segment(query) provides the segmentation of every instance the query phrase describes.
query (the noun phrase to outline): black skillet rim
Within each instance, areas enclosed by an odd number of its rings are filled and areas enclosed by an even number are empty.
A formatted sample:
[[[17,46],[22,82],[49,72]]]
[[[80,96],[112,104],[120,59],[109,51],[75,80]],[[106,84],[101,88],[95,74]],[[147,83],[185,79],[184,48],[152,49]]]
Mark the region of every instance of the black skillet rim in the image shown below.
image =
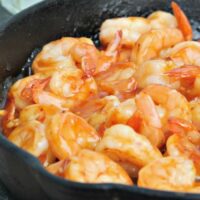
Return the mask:
[[[135,186],[128,186],[120,184],[96,184],[80,183],[67,180],[61,178],[53,175],[43,168],[39,161],[35,157],[30,154],[9,141],[3,134],[4,133],[0,132],[0,145],[8,151],[13,152],[15,152],[16,156],[20,158],[25,161],[26,164],[40,175],[47,177],[50,181],[54,181],[56,184],[60,184],[66,187],[74,189],[79,189],[79,188],[87,190],[95,189],[102,190],[107,190],[107,191],[115,189],[116,190],[127,192],[135,193],[147,196],[148,197],[156,197],[175,198],[190,199],[194,199],[199,200],[200,198],[200,194],[192,193],[169,192],[167,191],[155,190],[142,188]],[[27,16],[27,15],[32,14],[34,15],[34,12],[49,6],[54,6],[57,2],[53,0],[47,0],[49,1],[44,1],[33,6],[21,12],[13,17],[5,23],[0,27],[0,40],[1,38],[1,33],[2,33],[7,29],[13,24],[19,22]]]

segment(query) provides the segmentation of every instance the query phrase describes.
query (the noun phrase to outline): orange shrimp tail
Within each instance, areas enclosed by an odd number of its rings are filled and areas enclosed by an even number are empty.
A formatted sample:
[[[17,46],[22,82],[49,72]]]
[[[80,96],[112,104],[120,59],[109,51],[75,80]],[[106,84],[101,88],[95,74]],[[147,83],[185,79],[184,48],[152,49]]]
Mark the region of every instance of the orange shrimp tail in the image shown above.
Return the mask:
[[[179,68],[176,68],[166,73],[164,73],[170,77],[177,79],[190,78],[194,78],[198,75],[200,74],[200,68],[199,66],[195,66],[189,65],[188,66],[184,66]]]
[[[110,56],[114,56],[112,55],[114,54],[118,53],[116,52],[119,51],[121,47],[122,35],[122,30],[118,30],[120,31],[117,31],[114,38],[109,44],[106,50],[106,55]]]
[[[23,89],[21,93],[21,97],[28,102],[33,103],[34,103],[34,97],[36,92],[37,94],[37,92],[42,90],[46,87],[50,80],[50,78],[45,78],[47,79],[41,79],[43,80],[38,79],[31,81],[30,84],[29,84]]]
[[[172,1],[171,6],[173,10],[173,12],[177,20],[179,29],[180,29],[183,34],[183,35],[186,41],[187,40],[192,40],[192,34],[193,36],[192,29],[192,28],[189,21],[187,17],[183,11],[177,3],[173,2]]]
[[[190,122],[186,120],[177,118],[170,118],[168,121],[168,128],[170,132],[179,134],[181,133],[185,133],[186,131],[195,130],[195,129],[194,125]]]

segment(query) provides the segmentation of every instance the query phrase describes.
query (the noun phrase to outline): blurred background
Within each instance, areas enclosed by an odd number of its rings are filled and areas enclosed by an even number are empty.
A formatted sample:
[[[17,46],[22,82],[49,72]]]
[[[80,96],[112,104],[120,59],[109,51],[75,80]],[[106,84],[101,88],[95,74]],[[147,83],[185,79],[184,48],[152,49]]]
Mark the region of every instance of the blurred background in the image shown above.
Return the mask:
[[[41,0],[0,0],[2,7],[6,9],[6,10],[12,14],[15,14],[19,12],[24,9],[28,8],[28,7],[33,5],[37,3],[43,1]]]

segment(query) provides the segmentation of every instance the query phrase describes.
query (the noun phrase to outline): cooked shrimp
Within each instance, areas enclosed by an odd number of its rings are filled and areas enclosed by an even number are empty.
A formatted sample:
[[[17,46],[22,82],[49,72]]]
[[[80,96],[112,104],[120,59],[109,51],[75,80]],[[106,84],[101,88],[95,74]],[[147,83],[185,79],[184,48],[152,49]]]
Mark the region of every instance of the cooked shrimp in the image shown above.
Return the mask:
[[[19,80],[12,86],[9,92],[9,96],[14,99],[16,108],[18,109],[22,109],[27,106],[34,103],[34,93],[39,91],[43,89],[48,83],[49,82],[49,78],[44,78],[44,76],[40,74],[36,74]]]
[[[189,105],[190,103],[190,105],[192,116],[192,120],[193,124],[197,127],[198,131],[200,131],[200,113],[199,115],[200,111],[200,98],[195,98],[194,100],[190,101]]]
[[[142,92],[137,95],[135,99],[137,108],[135,113],[131,119],[130,118],[127,124],[134,128],[137,131],[148,138],[150,142],[154,145],[158,147],[160,147],[164,144],[165,138],[164,131],[163,133],[162,126],[162,122],[155,104],[150,96]],[[138,123],[137,117],[139,117],[140,122],[139,127],[135,127],[135,124]]]
[[[177,20],[178,24],[178,28],[182,31],[183,35],[186,40],[192,40],[192,28],[189,21],[187,17],[183,11],[179,6],[177,3],[173,2],[172,1],[171,6],[173,10],[173,12]]]
[[[60,112],[60,110],[59,108],[52,105],[44,105],[38,104],[34,104],[32,105],[25,107],[27,108],[22,109],[19,115],[19,121],[20,123],[24,123],[28,121],[35,120],[39,121],[43,123],[47,118],[51,117],[55,114],[59,112]]]
[[[44,46],[42,50],[36,57],[34,61],[32,66],[34,73],[45,73],[50,74],[60,69],[75,68],[76,68],[76,66],[69,52],[74,45],[78,43],[84,43],[93,45],[93,42],[88,38],[78,38],[64,37],[60,39],[49,43]]]
[[[100,29],[100,40],[105,47],[114,37],[115,33],[119,30],[122,30],[123,37],[122,38],[122,45],[130,48],[134,46],[134,45],[141,35],[151,30],[152,29],[171,28],[175,28],[177,27],[177,23],[176,19],[172,14],[162,11],[156,11],[147,17],[147,19],[142,17],[125,17],[112,19],[108,19],[104,21]]]
[[[124,171],[122,167],[113,161],[108,157],[106,155],[88,150],[82,150],[77,156],[72,158],[71,162],[67,165],[64,171],[64,176],[65,178],[70,180],[75,181],[86,183],[119,183],[129,185],[133,185],[133,183],[128,174]]]
[[[48,123],[47,124],[47,138],[49,142],[50,147],[53,153],[57,158],[61,160],[64,159],[71,158],[71,156],[76,155],[80,150],[84,148],[89,149],[94,149],[96,145],[100,138],[99,137],[96,132],[94,128],[88,124],[85,120],[78,116],[72,113],[68,112],[61,112],[57,114],[56,114],[51,118],[50,118]]]
[[[188,65],[190,66],[183,66],[179,68],[174,69],[166,73],[171,79],[171,82],[176,81],[180,81],[180,85],[177,89],[182,93],[189,99],[192,99],[199,96],[200,94],[200,66],[194,66]]]
[[[144,88],[151,84],[159,84],[172,87],[174,88],[178,88],[180,85],[179,81],[177,81],[171,82],[170,78],[164,74],[167,72],[178,67],[173,61],[169,61],[160,59],[156,59],[154,60],[150,60],[145,62],[137,68],[134,74],[134,76],[137,82],[139,88]]]
[[[89,123],[90,124],[100,133],[98,134],[103,134],[104,130],[112,125],[120,123],[125,124],[131,116],[132,116],[136,109],[134,97],[121,102],[119,100],[116,96],[107,96],[103,98],[96,101],[95,105],[90,104],[90,108],[91,110],[90,114],[86,118]],[[95,109],[91,109],[91,106],[94,106],[96,105],[100,107],[96,111]],[[89,112],[88,110],[87,113]]]
[[[139,169],[144,166],[153,161],[162,157],[162,155],[159,150],[150,143],[147,138],[141,135],[136,133],[133,129],[126,125],[118,124],[106,129],[106,130],[102,139],[98,144],[96,148],[96,150],[105,154],[115,161],[120,163],[121,166],[125,166],[126,171],[128,169],[135,168]],[[137,170],[136,173],[132,174],[132,172],[128,171],[129,175],[133,177],[137,177]]]
[[[36,104],[53,105],[62,109],[63,108],[67,109],[70,107],[71,103],[67,102],[65,98],[60,96],[56,95],[48,90],[49,89],[45,90],[46,87],[49,86],[50,78],[42,78],[40,77],[41,75],[36,74],[20,80],[15,83],[11,88],[8,95],[15,99],[15,105],[18,110],[22,109],[29,105],[36,103]]]
[[[85,72],[86,76],[90,77],[100,72],[104,71],[108,69],[112,63],[116,62],[118,57],[119,51],[121,47],[122,32],[120,30],[115,33],[115,37],[110,42],[107,47],[105,51],[99,51],[94,45],[77,43],[70,51],[73,58],[76,62],[79,67]]]
[[[183,41],[185,42],[181,42],[175,45],[173,48],[161,51],[160,56],[163,58],[168,58],[174,61],[178,66],[189,65],[200,66],[200,43],[195,41]]]
[[[168,138],[166,146],[167,148],[167,153],[171,156],[176,156],[174,157],[180,156],[193,160],[194,163],[197,171],[198,175],[200,174],[200,163],[199,165],[200,157],[200,149],[199,151],[200,143],[200,134],[196,129],[191,123],[184,120],[176,119],[172,119],[169,121],[170,125],[170,131],[176,134],[174,134]]]
[[[160,105],[163,109],[164,107],[165,112],[164,116],[162,118],[162,123],[166,120],[167,120],[171,117],[179,117],[186,120],[191,121],[191,114],[190,110],[189,103],[184,96],[175,90],[165,86],[159,85],[150,85],[143,90],[143,92],[149,95],[157,105]]]
[[[169,28],[164,28],[162,29],[158,29],[152,30],[142,35],[141,36],[136,43],[133,49],[132,54],[131,60],[137,64],[138,65],[139,65],[148,60],[156,58],[159,58],[159,54],[162,49],[171,47],[180,42],[183,41],[183,36],[180,30],[173,28],[175,29]]]
[[[48,150],[48,142],[45,135],[45,126],[41,123],[37,121],[31,120],[33,121],[28,121],[25,123],[23,123],[16,127],[11,133],[8,138],[9,140],[18,146],[32,154],[37,157],[38,157],[42,154]]]
[[[135,72],[135,65],[131,62],[127,62],[123,63],[116,63],[112,65],[109,69],[96,75],[95,79],[99,88],[100,88],[100,92],[106,93],[104,94],[107,95],[115,95],[119,97],[121,99],[125,99],[129,97],[133,97],[136,91],[137,87],[137,83],[134,77],[133,76]]]
[[[56,96],[64,98],[66,102],[69,106],[70,107],[76,106],[86,101],[91,97],[97,94],[97,88],[96,83],[93,77],[88,78],[84,77],[84,73],[79,69],[72,69],[68,68],[68,69],[60,71],[58,71],[53,74],[49,85],[50,91],[52,91]]]
[[[153,189],[162,190],[181,191],[185,191],[193,187],[195,179],[196,173],[196,171],[194,165],[192,161],[181,157],[168,157],[164,158],[161,158],[152,162],[140,170],[139,175],[138,182],[138,186]]]
[[[151,27],[151,29],[155,29],[170,28],[177,28],[177,21],[175,17],[170,13],[162,11],[156,11],[154,12],[147,17],[148,21],[149,20]]]
[[[166,134],[168,130],[167,126],[169,118],[174,117],[179,117],[191,121],[191,113],[190,109],[189,104],[185,97],[175,90],[165,86],[159,85],[150,85],[143,90],[136,98],[136,105],[137,109],[133,116],[129,119],[128,124],[140,133],[144,135],[156,146],[161,147],[167,136]]]
[[[104,21],[100,29],[100,40],[102,44],[106,46],[114,38],[115,34],[118,30],[122,30],[122,45],[126,46],[131,47],[133,46],[140,36],[141,34],[145,33],[151,29],[151,27],[149,23],[145,18],[139,17],[126,17],[122,18],[108,19]]]

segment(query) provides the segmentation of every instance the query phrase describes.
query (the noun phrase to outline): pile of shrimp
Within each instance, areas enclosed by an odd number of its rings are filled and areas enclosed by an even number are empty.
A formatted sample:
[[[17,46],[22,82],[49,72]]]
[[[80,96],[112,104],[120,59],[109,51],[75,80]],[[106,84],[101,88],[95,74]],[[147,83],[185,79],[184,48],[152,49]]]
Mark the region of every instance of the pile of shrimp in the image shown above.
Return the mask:
[[[91,39],[83,37],[79,38],[65,37],[46,44],[34,60],[32,64],[33,75],[19,80],[10,88],[5,109],[0,111],[3,131],[8,140],[38,158],[41,163],[50,173],[68,180],[86,183],[115,183],[138,186],[151,189],[200,193],[200,75],[200,43],[192,40],[192,29],[188,19],[177,3],[171,2],[173,14],[159,10],[146,17],[125,17],[105,20],[100,29],[100,39],[102,46],[98,49]]]

